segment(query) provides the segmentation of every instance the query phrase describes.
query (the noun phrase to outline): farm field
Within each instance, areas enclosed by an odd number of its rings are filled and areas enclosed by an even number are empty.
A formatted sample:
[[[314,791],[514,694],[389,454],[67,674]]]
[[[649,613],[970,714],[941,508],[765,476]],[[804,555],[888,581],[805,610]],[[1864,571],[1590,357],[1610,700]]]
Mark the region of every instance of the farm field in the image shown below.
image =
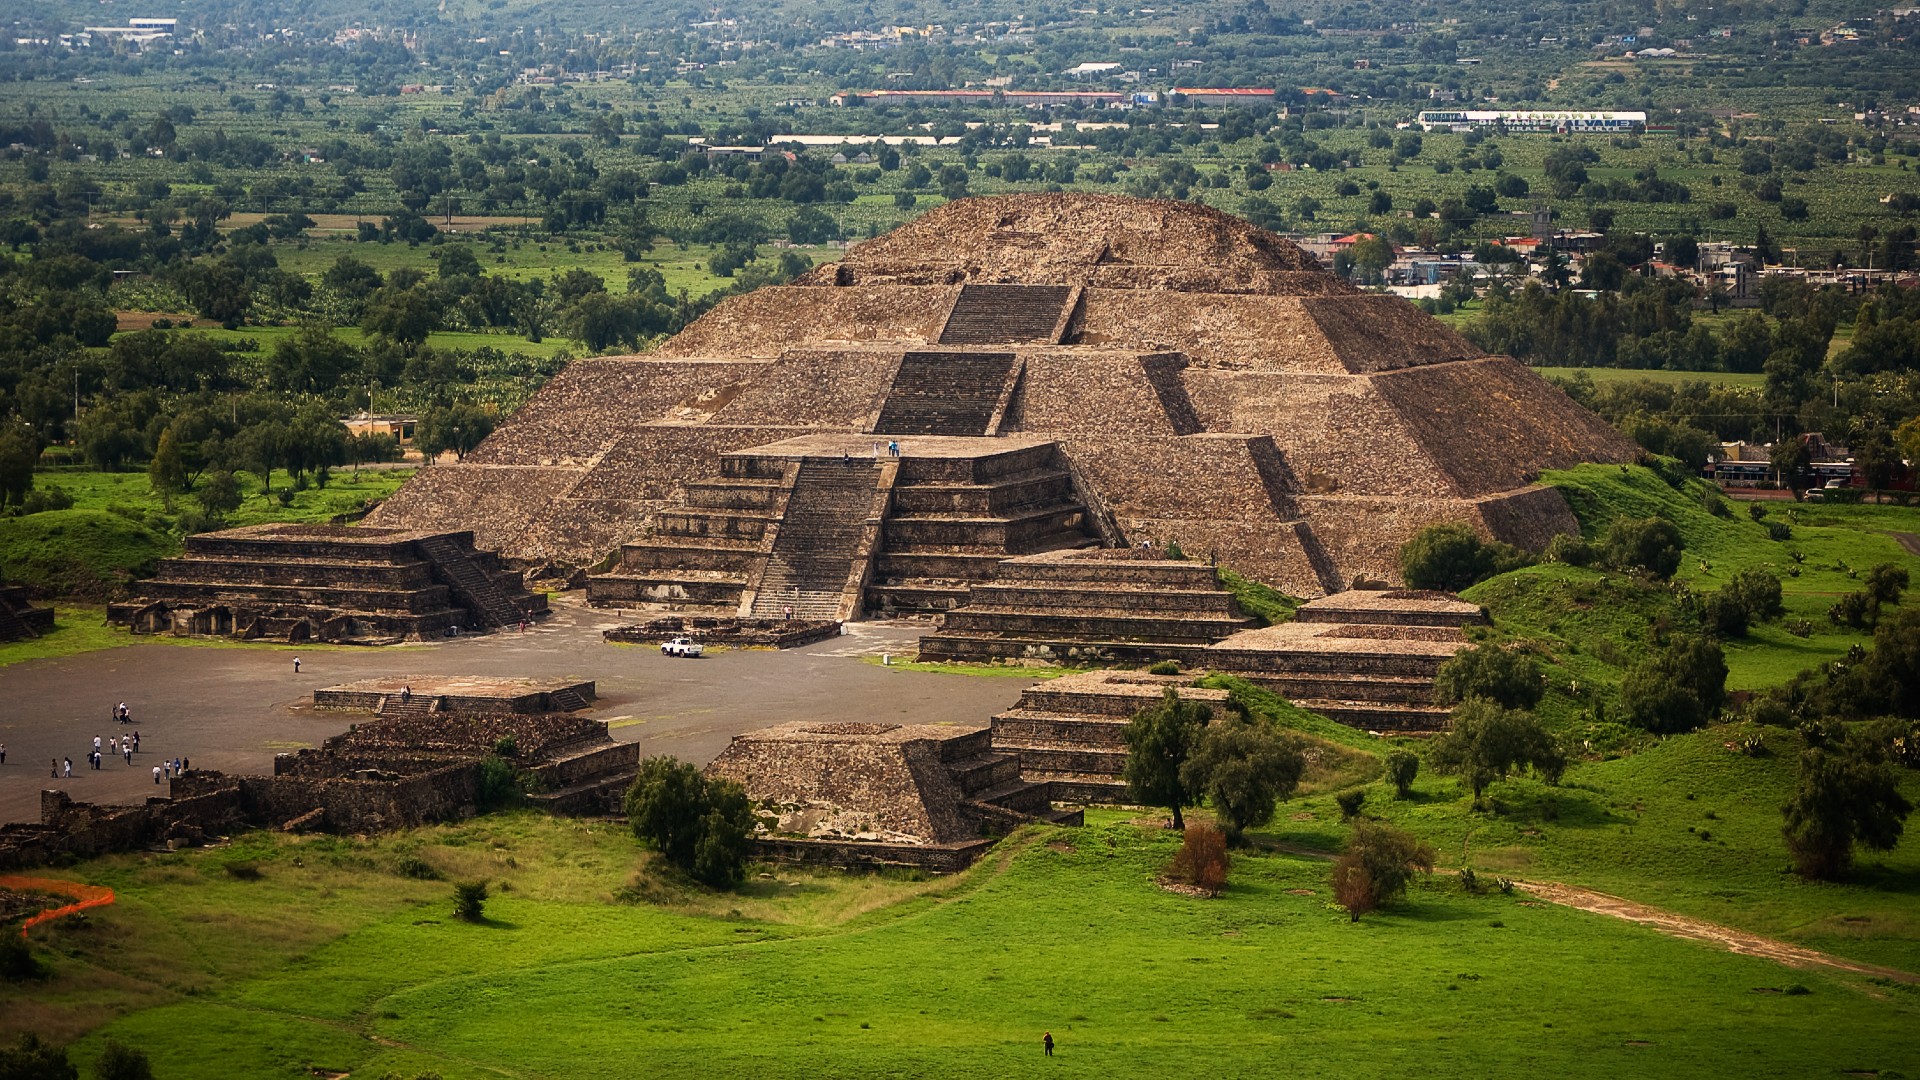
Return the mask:
[[[1276,852],[1241,856],[1229,891],[1211,902],[1165,892],[1153,882],[1174,841],[1123,812],[1099,812],[1086,829],[1027,829],[965,875],[934,881],[772,869],[731,895],[690,894],[656,876],[630,838],[611,826],[510,814],[368,841],[250,835],[224,851],[101,859],[66,872],[116,889],[120,901],[79,925],[53,924],[44,934],[54,973],[29,1002],[12,989],[6,1024],[70,1031],[124,1013],[76,1044],[75,1060],[89,1060],[109,1038],[143,1048],[173,1076],[297,1076],[315,1071],[486,1076],[626,1076],[636,1068],[717,1076],[1010,1076],[1056,1066],[1117,1076],[1161,1076],[1170,1071],[1260,1072],[1278,1055],[1301,1067],[1352,1075],[1480,1076],[1542,1070],[1569,1077],[1822,1074],[1838,1067],[1891,1073],[1914,1067],[1912,994],[1854,977],[1795,970],[1495,890],[1475,896],[1444,875],[1416,887],[1406,904],[1355,924],[1329,902],[1325,862]],[[447,916],[449,885],[426,877],[489,878],[497,895],[477,926]],[[192,951],[179,954],[163,927],[200,926]],[[1059,1040],[1057,1061],[1041,1058],[1041,1031]],[[1322,822],[1331,807],[1310,802],[1291,808]]]
[[[1569,379],[1584,375],[1597,384],[1625,381],[1645,380],[1674,385],[1696,381],[1743,388],[1759,388],[1765,386],[1766,376],[1760,373],[1706,371],[1702,372],[1617,368],[1574,368],[1541,366],[1532,369],[1544,377]]]

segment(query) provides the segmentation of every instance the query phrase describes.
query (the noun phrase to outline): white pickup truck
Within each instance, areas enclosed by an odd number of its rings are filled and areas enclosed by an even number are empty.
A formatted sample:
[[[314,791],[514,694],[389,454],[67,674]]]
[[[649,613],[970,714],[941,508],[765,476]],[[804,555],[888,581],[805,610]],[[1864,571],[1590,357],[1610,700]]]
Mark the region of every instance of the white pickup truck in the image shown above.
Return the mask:
[[[682,636],[665,641],[660,647],[664,655],[692,658],[702,657],[704,650],[702,644],[688,637]]]

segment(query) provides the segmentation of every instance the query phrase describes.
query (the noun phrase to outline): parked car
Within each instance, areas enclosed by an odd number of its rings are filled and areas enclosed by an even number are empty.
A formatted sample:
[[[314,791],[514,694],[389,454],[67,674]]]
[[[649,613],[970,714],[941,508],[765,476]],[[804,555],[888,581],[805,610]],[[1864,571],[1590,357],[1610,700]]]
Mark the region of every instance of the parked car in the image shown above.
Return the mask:
[[[662,652],[669,656],[696,658],[703,656],[704,649],[702,644],[688,637],[682,636],[671,639],[660,646]]]

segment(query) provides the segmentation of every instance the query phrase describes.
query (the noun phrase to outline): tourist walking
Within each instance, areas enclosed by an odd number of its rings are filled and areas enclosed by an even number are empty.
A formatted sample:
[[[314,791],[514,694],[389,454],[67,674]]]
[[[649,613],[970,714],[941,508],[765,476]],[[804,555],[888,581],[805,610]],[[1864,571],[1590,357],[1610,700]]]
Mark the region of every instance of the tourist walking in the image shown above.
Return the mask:
[[[124,759],[127,765],[131,767],[132,761],[133,748],[131,744],[123,740],[121,748]]]
[[[59,779],[59,764],[57,759],[50,759],[50,778]]]
[[[72,765],[70,757],[64,757],[62,761],[63,778],[70,779],[72,776]]]
[[[897,459],[900,455],[900,443],[896,440],[890,440],[888,444],[888,452],[892,457]]]
[[[141,740],[139,731],[135,730],[132,735],[133,741],[133,748],[135,752],[139,752],[140,742]]]
[[[4,743],[0,743],[0,766],[4,766],[6,758],[6,748]]]
[[[97,735],[93,737],[92,744],[93,751],[97,754],[102,750],[102,740],[100,736]]]
[[[161,783],[162,774],[162,770],[160,766],[156,765],[152,769],[153,782],[157,785]]]
[[[1046,1032],[1043,1036],[1043,1044],[1045,1052],[1045,1056],[1053,1056],[1054,1048],[1054,1039],[1050,1032]]]
[[[292,659],[293,672],[297,675],[300,673],[301,667],[301,658],[297,656]]]

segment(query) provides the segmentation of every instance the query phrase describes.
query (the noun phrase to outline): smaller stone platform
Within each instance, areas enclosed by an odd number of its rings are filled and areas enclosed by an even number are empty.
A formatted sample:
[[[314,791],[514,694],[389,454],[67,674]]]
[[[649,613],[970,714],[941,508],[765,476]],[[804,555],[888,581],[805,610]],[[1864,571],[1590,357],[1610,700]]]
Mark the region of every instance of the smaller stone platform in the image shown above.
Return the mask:
[[[838,621],[732,618],[689,616],[667,616],[644,623],[613,628],[603,632],[605,641],[627,644],[656,644],[671,637],[686,636],[704,645],[721,645],[733,647],[791,649],[840,635],[843,624]]]
[[[1203,703],[1217,712],[1229,697],[1226,691],[1193,687],[1194,675],[1159,676],[1138,672],[1107,670],[1077,673],[1040,682],[1026,689],[1014,707],[991,718],[991,746],[993,751],[1018,757],[1022,780],[1050,783],[1055,799],[1092,803],[1127,803],[1126,785],[1121,778],[1126,756],[1125,729],[1134,715],[1159,703],[1171,687],[1183,701]]]
[[[1164,659],[1196,661],[1207,646],[1255,624],[1239,611],[1231,594],[1219,584],[1215,568],[1203,562],[1170,559],[1148,548],[1089,548],[1036,554],[1000,561],[993,580],[973,587],[967,604],[946,614],[939,631],[921,638],[920,659],[931,661],[1091,664],[1146,662]]]
[[[1270,627],[1244,631],[1208,647],[1199,663],[1210,670],[1236,674],[1339,722],[1370,731],[1420,733],[1445,730],[1449,711],[1433,703],[1433,682],[1439,666],[1469,644],[1464,627],[1487,622],[1485,611],[1450,594],[1407,590],[1353,590],[1302,605],[1293,621]]]
[[[24,586],[0,586],[0,642],[35,638],[54,629],[54,610],[50,607],[38,607],[32,604]]]
[[[439,712],[541,714],[589,710],[596,695],[594,681],[539,680],[472,676],[422,676],[377,677],[314,690],[315,706],[367,710],[384,716],[429,714]]]
[[[906,864],[943,872],[965,867],[991,844],[981,838],[1002,835],[1025,822],[1039,820],[1078,825],[1081,812],[1053,810],[1049,785],[1023,780],[1018,757],[992,752],[989,729],[933,725],[791,723],[737,736],[707,769],[708,774],[740,783],[756,805],[777,821],[756,840],[761,857],[832,864]]]

